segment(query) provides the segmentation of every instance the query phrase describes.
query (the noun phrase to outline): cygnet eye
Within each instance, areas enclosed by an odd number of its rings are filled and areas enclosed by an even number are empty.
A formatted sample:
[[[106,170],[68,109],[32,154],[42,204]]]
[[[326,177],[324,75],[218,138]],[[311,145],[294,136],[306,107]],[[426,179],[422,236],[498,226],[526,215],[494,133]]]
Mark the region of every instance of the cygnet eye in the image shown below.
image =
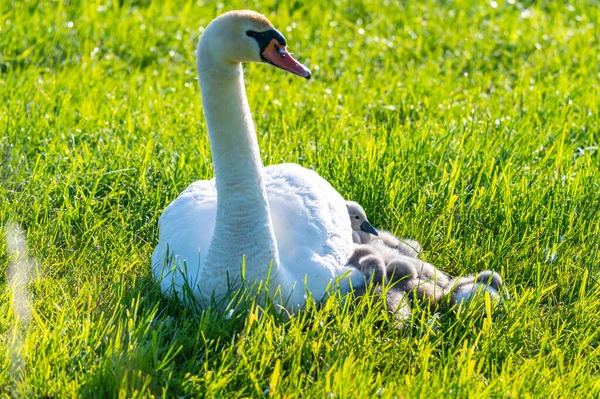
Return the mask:
[[[355,219],[359,219],[359,216],[355,216]]]

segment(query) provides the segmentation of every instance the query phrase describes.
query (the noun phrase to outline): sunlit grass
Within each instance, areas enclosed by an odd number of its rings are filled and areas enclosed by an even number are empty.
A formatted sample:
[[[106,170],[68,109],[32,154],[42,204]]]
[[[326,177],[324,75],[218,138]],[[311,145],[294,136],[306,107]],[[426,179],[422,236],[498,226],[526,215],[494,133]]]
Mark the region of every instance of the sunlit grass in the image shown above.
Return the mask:
[[[387,1],[286,2],[278,1],[16,1],[0,1],[0,231],[16,221],[25,229],[29,254],[39,265],[30,286],[31,314],[29,324],[19,323],[7,274],[10,261],[4,234],[0,239],[0,396],[63,397],[176,397],[254,397],[271,394],[289,397],[407,397],[442,396],[573,397],[600,396],[600,148],[600,35],[600,10],[594,1]],[[212,310],[200,312],[163,297],[151,278],[150,256],[157,239],[157,217],[192,180],[212,178],[212,165],[195,72],[194,49],[203,26],[224,10],[247,7],[264,13],[286,37],[292,52],[312,69],[314,78],[309,83],[265,65],[247,65],[247,87],[264,163],[296,162],[320,172],[343,196],[361,202],[374,225],[421,241],[426,259],[455,276],[492,268],[502,274],[512,298],[491,315],[479,309],[441,316],[437,332],[429,327],[429,315],[414,311],[409,329],[397,330],[380,305],[363,300],[357,308],[335,296],[289,319],[259,307],[247,294],[238,298],[236,311],[229,319]]]

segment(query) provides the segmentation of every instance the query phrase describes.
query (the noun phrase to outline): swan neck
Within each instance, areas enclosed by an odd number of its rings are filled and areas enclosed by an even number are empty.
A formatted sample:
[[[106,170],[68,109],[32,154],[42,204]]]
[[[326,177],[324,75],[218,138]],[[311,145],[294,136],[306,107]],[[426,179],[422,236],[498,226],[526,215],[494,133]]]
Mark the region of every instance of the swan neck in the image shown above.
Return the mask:
[[[261,197],[262,171],[263,166],[261,161],[254,127],[246,96],[241,68],[239,66],[237,73],[224,75],[217,73],[208,73],[209,79],[204,78],[204,74],[199,74],[203,101],[203,107],[208,129],[217,186],[222,195],[228,192],[236,193],[238,189],[243,188],[245,195],[253,195]],[[250,181],[259,185],[249,185]]]
[[[254,126],[246,96],[243,73],[241,65],[218,61],[210,57],[210,53],[202,51],[201,44],[198,55],[198,75],[211,146],[217,190],[217,213],[214,232],[206,259],[204,268],[211,274],[216,268],[220,274],[228,272],[232,275],[238,275],[244,254],[246,263],[246,278],[250,281],[265,279],[272,261],[274,267],[278,267],[279,262],[274,232],[272,227],[265,185],[263,178],[263,169]]]

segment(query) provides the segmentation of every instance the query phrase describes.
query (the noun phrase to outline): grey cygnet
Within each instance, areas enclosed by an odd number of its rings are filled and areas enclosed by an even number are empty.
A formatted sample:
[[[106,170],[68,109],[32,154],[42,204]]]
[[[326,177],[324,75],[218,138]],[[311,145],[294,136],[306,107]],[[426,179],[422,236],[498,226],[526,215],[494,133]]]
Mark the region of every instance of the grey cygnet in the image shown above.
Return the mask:
[[[496,271],[486,270],[479,273],[475,276],[461,277],[453,281],[449,288],[450,300],[451,305],[456,306],[460,305],[463,302],[470,302],[476,295],[488,292],[490,295],[491,299],[500,301],[500,291],[503,284],[503,281],[501,277]]]
[[[379,256],[374,248],[368,245],[360,245],[356,247],[348,261],[347,265],[355,268],[361,271],[365,276],[365,280],[367,285],[372,282],[375,284],[384,284],[387,280],[386,266],[383,259]]]
[[[418,259],[407,256],[399,255],[387,265],[387,273],[388,279],[393,288],[405,292],[414,307],[417,303],[424,307],[430,307],[440,301],[444,294],[446,285],[448,279],[446,275],[438,270],[432,265]]]
[[[358,244],[366,244],[372,241],[372,236],[379,236],[377,230],[371,225],[367,219],[366,213],[359,203],[352,201],[347,201],[346,204],[352,227],[352,237],[354,242]]]
[[[420,243],[416,240],[405,238],[397,238],[391,233],[387,231],[378,231],[379,233],[377,240],[381,240],[385,245],[396,250],[400,253],[404,255],[412,257],[416,257],[420,254],[422,249]]]

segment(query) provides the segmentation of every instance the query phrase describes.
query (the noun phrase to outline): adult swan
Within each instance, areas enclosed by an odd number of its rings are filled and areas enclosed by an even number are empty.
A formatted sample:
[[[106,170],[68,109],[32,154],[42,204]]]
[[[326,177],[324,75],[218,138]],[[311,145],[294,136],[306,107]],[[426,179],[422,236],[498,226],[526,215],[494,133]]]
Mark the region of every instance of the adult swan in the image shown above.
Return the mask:
[[[280,286],[280,297],[286,306],[304,305],[307,289],[317,301],[325,295],[328,287],[336,278],[348,273],[348,278],[340,279],[340,288],[345,291],[350,289],[349,278],[355,286],[361,285],[362,274],[345,265],[353,249],[352,232],[345,201],[335,189],[315,172],[294,164],[275,165],[263,168],[252,118],[246,96],[241,62],[264,62],[305,78],[310,79],[310,71],[287,52],[285,39],[263,15],[250,11],[232,11],[224,14],[213,20],[203,32],[197,51],[197,69],[213,158],[215,179],[194,182],[166,208],[159,221],[159,241],[152,258],[154,275],[165,294],[181,293],[187,284],[196,299],[202,302],[212,297],[223,298],[233,284],[238,284],[242,277],[242,263],[245,256],[245,280],[250,283],[265,281],[270,276],[270,290]]]

